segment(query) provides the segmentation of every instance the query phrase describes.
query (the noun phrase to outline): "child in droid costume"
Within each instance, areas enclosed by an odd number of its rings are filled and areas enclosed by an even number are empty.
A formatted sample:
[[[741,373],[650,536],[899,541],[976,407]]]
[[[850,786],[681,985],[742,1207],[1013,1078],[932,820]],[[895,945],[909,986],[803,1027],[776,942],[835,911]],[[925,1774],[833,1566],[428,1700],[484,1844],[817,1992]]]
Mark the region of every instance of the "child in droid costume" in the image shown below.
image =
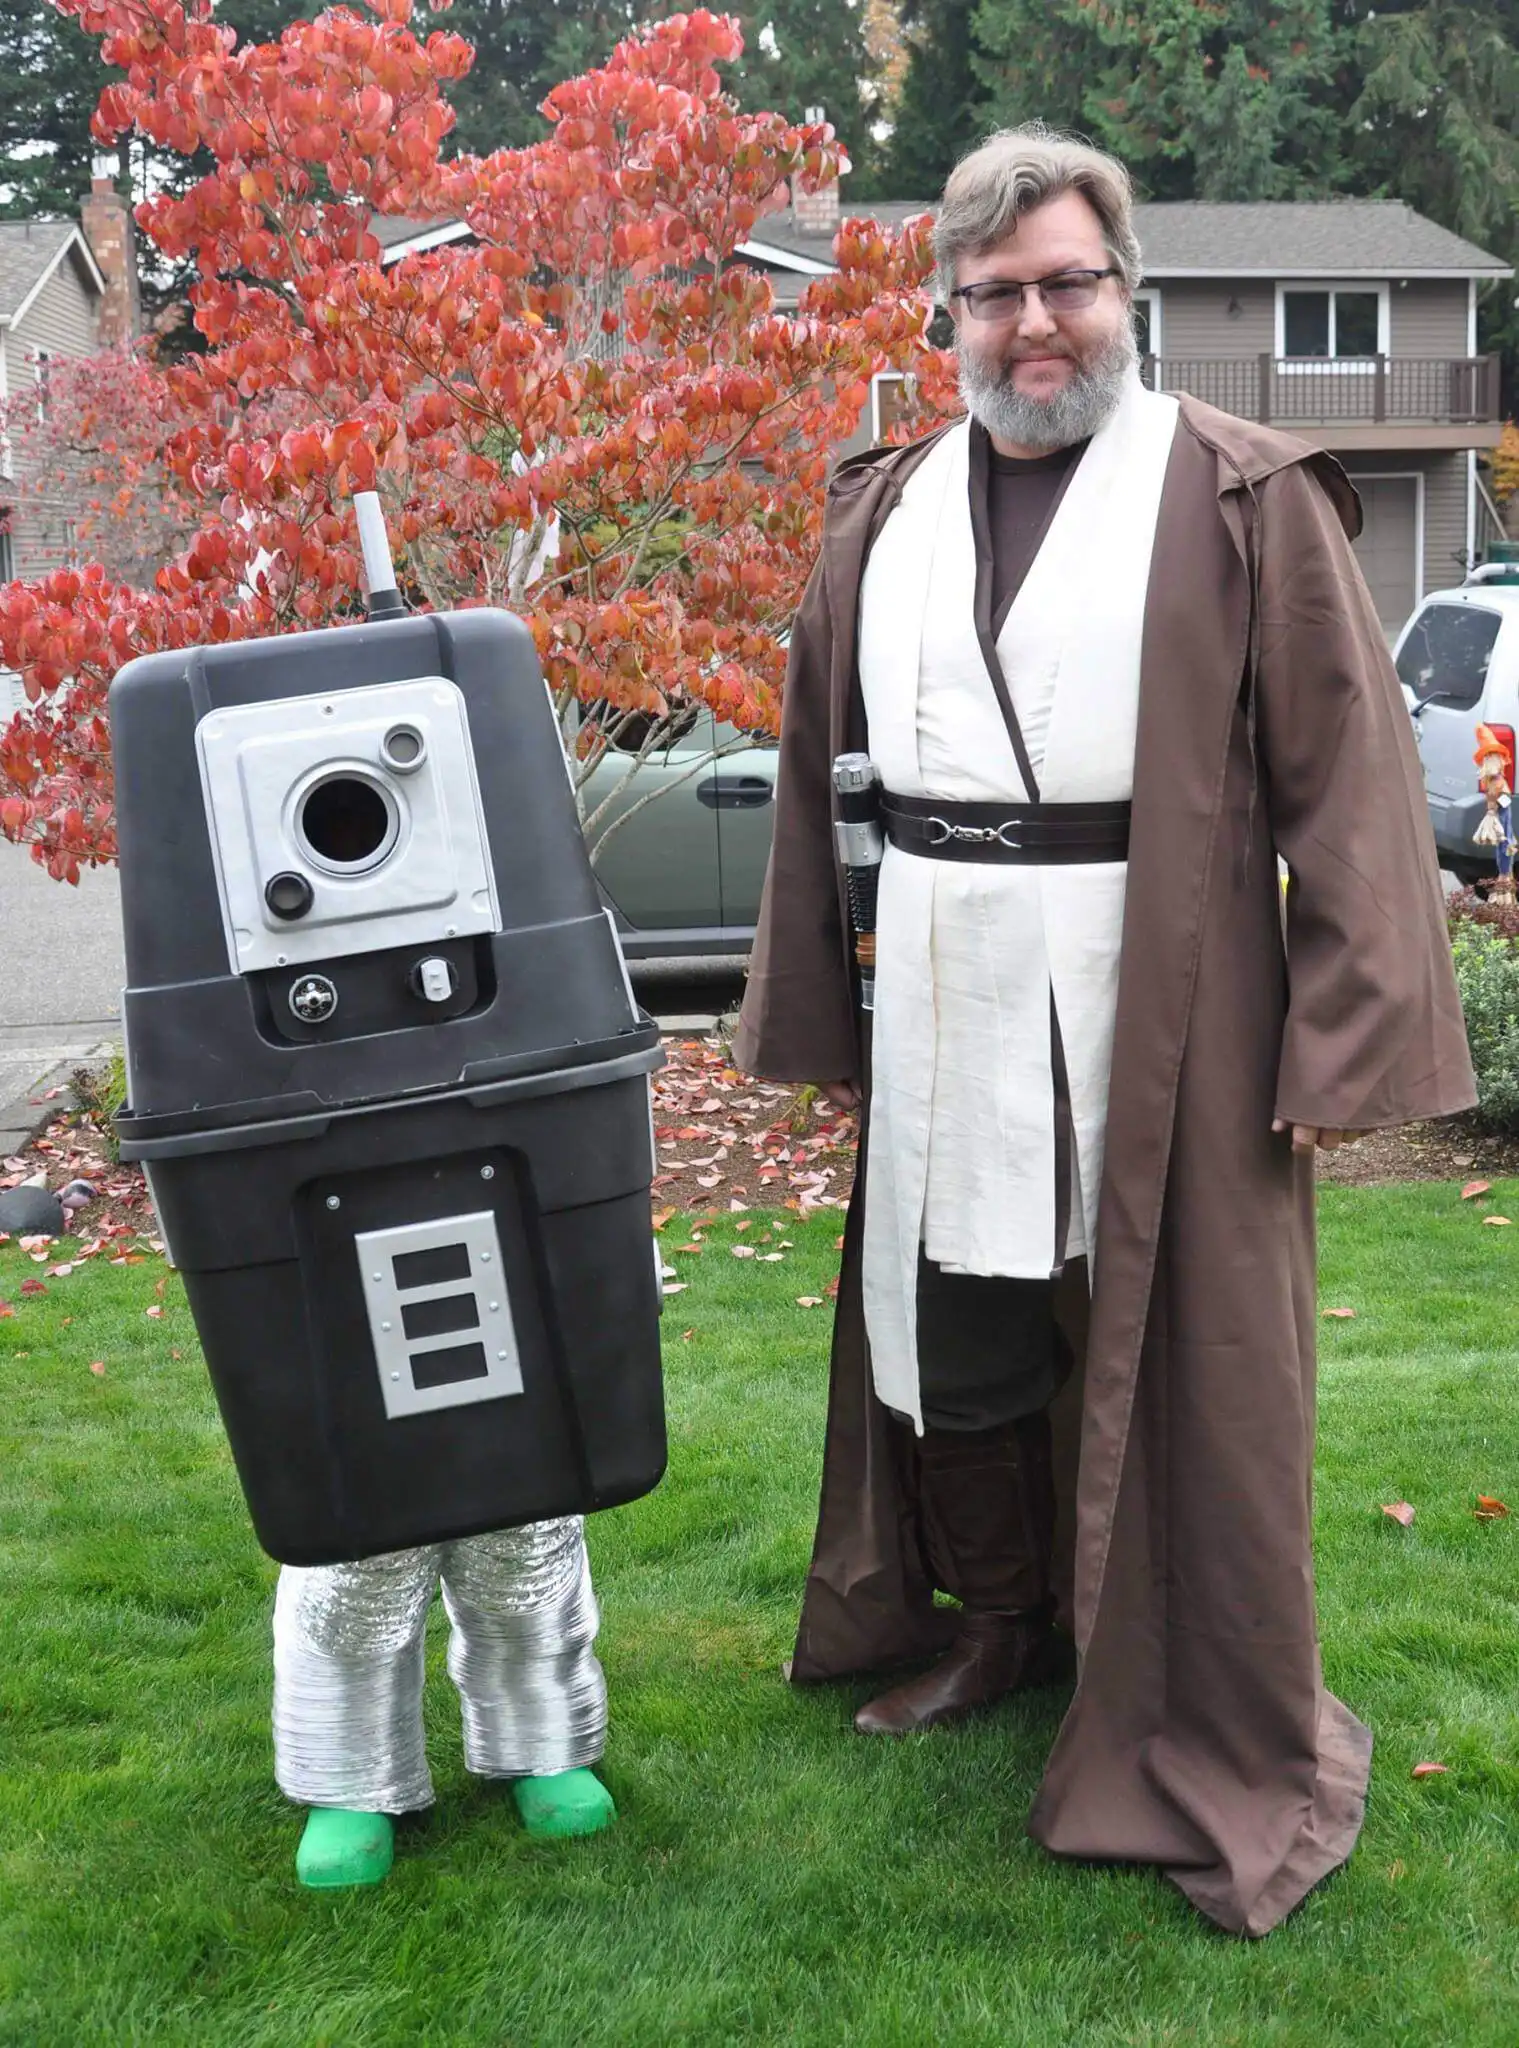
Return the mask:
[[[658,1027],[638,1009],[594,882],[531,636],[520,622],[488,609],[413,617],[399,600],[377,499],[357,500],[371,624],[141,656],[111,687],[128,981],[130,1104],[117,1119],[123,1158],[141,1160],[188,1296],[258,1539],[282,1565],[275,1608],[273,1726],[277,1783],[309,1811],[296,1866],[307,1886],[378,1883],[392,1865],[395,1817],[432,1803],[422,1718],[425,1621],[441,1589],[469,1770],[506,1781],[533,1836],[591,1835],[616,1817],[597,1775],[608,1718],[582,1513],[640,1497],[665,1469],[658,1274],[648,1227],[653,1155],[647,1078],[661,1062]],[[492,848],[510,866],[511,890],[498,890]]]
[[[466,1766],[479,1776],[511,1779],[514,1800],[528,1833],[541,1837],[591,1835],[616,1819],[611,1796],[590,1767],[603,1753],[607,1723],[606,1682],[592,1647],[599,1622],[580,1517],[570,1517],[336,1565],[281,1568],[274,1618],[274,1724],[277,1782],[288,1797],[311,1808],[297,1857],[297,1876],[309,1887],[335,1887],[379,1882],[392,1866],[394,1816],[426,1807],[433,1797],[421,1721],[425,1623],[439,1584],[451,1629],[447,1666],[461,1697]]]

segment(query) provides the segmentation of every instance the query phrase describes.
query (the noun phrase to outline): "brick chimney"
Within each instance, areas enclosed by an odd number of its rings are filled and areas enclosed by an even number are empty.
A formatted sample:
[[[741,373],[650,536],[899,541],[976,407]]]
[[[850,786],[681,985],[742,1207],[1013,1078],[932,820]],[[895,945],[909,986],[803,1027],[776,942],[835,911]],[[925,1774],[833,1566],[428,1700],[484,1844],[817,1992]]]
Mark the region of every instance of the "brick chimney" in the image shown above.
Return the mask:
[[[792,189],[792,213],[795,226],[804,233],[832,236],[838,229],[841,213],[839,180],[835,180],[814,193],[805,193]],[[803,116],[807,124],[821,124],[826,117],[822,107],[809,107]]]
[[[84,233],[107,284],[99,313],[99,340],[102,347],[110,347],[136,338],[141,328],[140,286],[136,258],[134,229],[129,206],[116,190],[113,159],[97,159],[89,197],[84,201],[81,212]]]

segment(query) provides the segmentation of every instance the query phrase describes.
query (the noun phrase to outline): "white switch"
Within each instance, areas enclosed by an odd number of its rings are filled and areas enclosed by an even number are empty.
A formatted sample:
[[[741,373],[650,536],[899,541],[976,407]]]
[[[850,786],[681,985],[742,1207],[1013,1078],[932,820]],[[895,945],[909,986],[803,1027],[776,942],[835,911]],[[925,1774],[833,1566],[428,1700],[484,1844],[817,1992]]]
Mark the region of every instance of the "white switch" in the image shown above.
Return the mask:
[[[419,963],[418,974],[421,992],[424,998],[430,1002],[438,1003],[448,1001],[454,993],[455,982],[452,966],[446,959],[439,957],[429,957]]]

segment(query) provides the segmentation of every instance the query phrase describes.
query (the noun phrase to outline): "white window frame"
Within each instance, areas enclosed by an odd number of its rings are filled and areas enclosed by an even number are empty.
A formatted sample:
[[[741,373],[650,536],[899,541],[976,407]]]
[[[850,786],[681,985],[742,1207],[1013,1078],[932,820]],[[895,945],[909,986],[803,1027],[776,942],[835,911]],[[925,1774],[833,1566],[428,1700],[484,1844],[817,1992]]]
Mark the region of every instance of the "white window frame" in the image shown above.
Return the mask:
[[[1340,292],[1378,295],[1377,356],[1385,358],[1390,354],[1390,285],[1384,282],[1343,279],[1319,281],[1294,279],[1277,282],[1275,289],[1275,353],[1277,373],[1289,375],[1322,374],[1358,375],[1375,374],[1377,359],[1364,357],[1339,357],[1333,352],[1336,336],[1335,296]],[[1285,343],[1285,298],[1288,293],[1324,292],[1330,301],[1330,354],[1323,358],[1287,358]]]
[[[869,409],[871,446],[880,446],[882,439],[880,392],[885,384],[903,385],[908,373],[892,370],[874,372],[871,379]]]
[[[1422,469],[1397,471],[1356,469],[1346,472],[1353,487],[1363,481],[1386,480],[1414,480],[1416,487],[1415,578],[1414,609],[1404,623],[1405,628],[1430,594],[1425,583],[1425,518],[1426,472]]]
[[[1150,340],[1150,355],[1158,360],[1163,354],[1162,323],[1162,294],[1157,286],[1143,286],[1132,293],[1132,301],[1136,306],[1142,302],[1148,307]]]

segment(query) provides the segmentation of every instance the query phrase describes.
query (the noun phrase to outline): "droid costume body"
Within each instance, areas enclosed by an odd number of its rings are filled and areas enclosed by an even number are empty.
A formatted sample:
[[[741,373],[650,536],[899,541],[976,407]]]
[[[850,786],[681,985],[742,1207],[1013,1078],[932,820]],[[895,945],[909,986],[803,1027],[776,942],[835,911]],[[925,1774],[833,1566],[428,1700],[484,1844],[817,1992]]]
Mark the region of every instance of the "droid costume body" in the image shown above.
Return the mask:
[[[661,1062],[658,1026],[639,1010],[590,869],[555,721],[527,626],[493,610],[408,616],[397,593],[376,505],[360,502],[371,620],[339,629],[148,655],[126,665],[110,690],[128,981],[125,997],[129,1104],[118,1120],[123,1158],[143,1161],[170,1254],[181,1271],[257,1537],[284,1567],[276,1603],[274,1721],[278,1783],[312,1810],[297,1869],[313,1885],[375,1882],[390,1865],[393,1817],[431,1802],[421,1716],[425,1619],[441,1587],[470,1770],[509,1781],[526,1825],[535,1834],[587,1834],[613,1818],[612,1800],[591,1771],[605,1740],[606,1702],[582,1516],[648,1492],[665,1469],[659,1274],[648,1221],[653,1159],[648,1076]]]

